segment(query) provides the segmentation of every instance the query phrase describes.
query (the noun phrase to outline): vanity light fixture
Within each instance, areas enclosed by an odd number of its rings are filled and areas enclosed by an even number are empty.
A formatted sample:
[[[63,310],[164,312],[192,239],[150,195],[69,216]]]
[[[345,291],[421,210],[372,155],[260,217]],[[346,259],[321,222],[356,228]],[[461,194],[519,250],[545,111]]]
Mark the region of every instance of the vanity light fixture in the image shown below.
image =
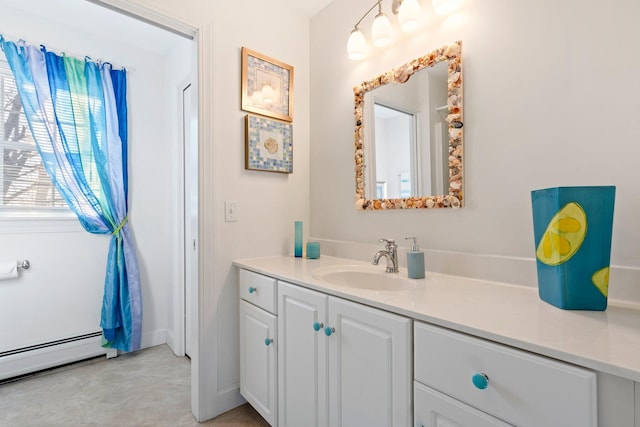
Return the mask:
[[[382,0],[378,0],[378,13],[375,18],[371,30],[371,35],[374,46],[378,47],[382,47],[386,46],[390,44],[393,31],[392,28],[391,23],[387,16],[382,12],[381,1]]]
[[[366,49],[366,42],[365,37],[361,30],[356,26],[352,31],[349,37],[347,49],[349,58],[353,60],[359,60],[365,57]]]
[[[367,43],[365,36],[359,26],[366,17],[377,7],[378,11],[371,28],[371,39],[374,46],[379,47],[383,47],[389,45],[393,36],[393,31],[391,23],[387,16],[382,12],[382,0],[377,0],[360,19],[355,25],[349,37],[347,44],[348,58],[354,60],[360,60],[366,55]],[[419,28],[422,15],[422,10],[419,0],[392,0],[392,13],[397,16],[398,21],[401,31],[406,33],[415,31]],[[464,0],[431,0],[433,12],[437,15],[446,15],[454,11],[460,7]]]
[[[411,32],[417,30],[419,25],[419,20],[422,15],[422,10],[417,0],[394,0],[392,7],[393,13],[398,15],[398,19],[400,27],[403,32]]]
[[[378,0],[360,19],[355,25],[349,37],[347,45],[348,55],[350,59],[357,60],[361,59],[365,56],[367,43],[364,35],[359,26],[364,19],[377,7],[378,11],[371,28],[371,37],[373,45],[377,47],[383,47],[390,44],[393,34],[393,30],[390,20],[382,10],[382,0]],[[417,0],[393,0],[392,7],[393,14],[398,16],[399,25],[403,32],[408,32],[415,31],[418,27],[422,11]]]

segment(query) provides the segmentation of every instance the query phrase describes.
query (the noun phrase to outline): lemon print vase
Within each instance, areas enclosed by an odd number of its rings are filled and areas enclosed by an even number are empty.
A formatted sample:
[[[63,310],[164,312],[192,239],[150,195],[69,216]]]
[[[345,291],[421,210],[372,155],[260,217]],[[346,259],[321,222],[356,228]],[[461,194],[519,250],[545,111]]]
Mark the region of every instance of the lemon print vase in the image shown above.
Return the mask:
[[[542,300],[562,309],[585,310],[605,310],[607,306],[610,256],[615,192],[615,186],[589,186],[587,187],[558,187],[532,191],[532,206],[539,294]]]

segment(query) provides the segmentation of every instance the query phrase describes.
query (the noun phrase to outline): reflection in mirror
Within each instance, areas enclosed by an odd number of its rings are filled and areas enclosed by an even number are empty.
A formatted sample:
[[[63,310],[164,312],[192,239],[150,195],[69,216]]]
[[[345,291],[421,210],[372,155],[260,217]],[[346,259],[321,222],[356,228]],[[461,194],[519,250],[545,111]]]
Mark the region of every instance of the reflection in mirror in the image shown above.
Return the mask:
[[[366,199],[403,198],[444,194],[448,187],[444,185],[448,180],[448,142],[446,117],[448,113],[447,102],[447,77],[448,63],[444,61],[418,71],[403,85],[386,85],[365,93],[365,122],[375,124],[365,128],[365,156],[367,163],[365,182],[365,195]],[[375,189],[385,188],[381,193]]]
[[[463,199],[462,174],[462,71],[460,42],[456,42],[366,82],[355,88],[356,207],[360,209],[393,209],[461,207]]]
[[[416,141],[415,126],[416,118],[413,112],[407,112],[389,106],[381,101],[377,101],[373,103],[375,124],[372,140],[375,144],[370,144],[374,149],[368,158],[372,160],[369,170],[372,179],[365,184],[365,191],[368,198],[390,198],[409,197],[416,192],[419,185],[416,178],[417,169],[412,163],[413,158],[412,154],[416,149]],[[375,190],[375,195],[371,193]]]

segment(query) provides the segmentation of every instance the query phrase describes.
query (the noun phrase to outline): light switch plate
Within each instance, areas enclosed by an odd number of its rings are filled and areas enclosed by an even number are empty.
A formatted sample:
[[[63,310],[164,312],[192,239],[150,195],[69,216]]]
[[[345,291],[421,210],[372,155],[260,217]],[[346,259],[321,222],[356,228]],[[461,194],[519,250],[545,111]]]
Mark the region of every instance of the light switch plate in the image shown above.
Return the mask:
[[[228,222],[236,222],[237,220],[237,202],[235,201],[225,201],[225,221]]]

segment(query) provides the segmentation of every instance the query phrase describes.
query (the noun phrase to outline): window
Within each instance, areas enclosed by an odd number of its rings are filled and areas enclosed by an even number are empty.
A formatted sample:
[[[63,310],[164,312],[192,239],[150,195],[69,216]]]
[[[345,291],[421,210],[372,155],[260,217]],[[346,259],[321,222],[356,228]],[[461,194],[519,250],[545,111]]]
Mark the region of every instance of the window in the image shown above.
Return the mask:
[[[44,168],[26,119],[18,94],[15,81],[8,64],[3,57],[0,61],[0,150],[3,160],[0,164],[0,214],[27,212],[62,212],[68,215],[70,211],[62,197],[55,188]]]

